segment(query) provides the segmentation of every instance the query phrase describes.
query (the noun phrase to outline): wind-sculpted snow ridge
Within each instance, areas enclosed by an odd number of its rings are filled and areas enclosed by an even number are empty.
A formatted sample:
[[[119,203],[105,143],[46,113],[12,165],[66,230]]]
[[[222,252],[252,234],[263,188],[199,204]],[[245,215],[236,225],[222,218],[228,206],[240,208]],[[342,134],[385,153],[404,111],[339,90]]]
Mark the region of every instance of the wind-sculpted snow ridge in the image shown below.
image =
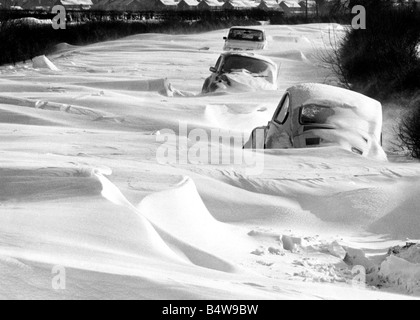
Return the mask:
[[[7,96],[0,96],[0,122],[5,123],[20,123],[30,125],[58,126],[67,124],[64,118],[58,118],[50,119],[48,115],[39,113],[37,110],[41,110],[59,112],[85,117],[93,121],[113,121],[118,123],[124,121],[124,119],[111,113],[95,110],[87,107],[83,107],[71,104],[66,104],[42,100],[26,99]],[[36,110],[26,110],[19,108],[15,108],[18,106]]]
[[[181,261],[181,259],[176,253],[181,254],[182,258],[186,258],[193,263],[202,267],[228,272],[237,272],[235,267],[228,262],[204,251],[207,248],[201,244],[206,243],[212,243],[215,234],[220,235],[217,231],[211,229],[212,220],[207,216],[206,209],[204,205],[199,198],[198,194],[192,181],[187,179],[179,185],[178,189],[168,192],[163,192],[145,199],[140,207],[144,210],[135,208],[122,194],[115,185],[114,185],[99,172],[96,175],[103,186],[102,195],[114,204],[127,208],[137,214],[142,223],[142,229],[138,230],[145,238],[142,244],[146,248],[154,253],[173,259]],[[170,228],[162,228],[155,222],[154,224],[151,219],[156,219],[156,213],[159,212],[168,215],[171,208],[172,214],[159,221],[166,221],[166,227],[169,223]],[[143,211],[150,213],[149,219],[142,212]],[[167,231],[169,230],[177,231],[174,235]],[[189,240],[190,243],[184,242],[182,238]],[[165,207],[165,202],[170,204],[170,207]],[[163,209],[159,208],[159,204],[163,204]],[[197,225],[202,225],[200,229],[196,229]],[[185,197],[178,197],[182,193]],[[147,204],[154,203],[147,208]],[[203,234],[203,230],[207,230],[206,234]],[[188,212],[183,212],[186,208]],[[158,200],[152,199],[158,197]],[[186,235],[190,232],[190,236]]]
[[[385,288],[393,292],[398,292],[415,296],[420,296],[420,248],[418,242],[411,241],[404,246],[397,246],[390,249],[387,254],[380,257],[376,257],[376,259],[368,258],[366,254],[361,250],[357,250],[350,248],[342,249],[346,254],[344,259],[348,264],[357,268],[363,272],[368,284],[381,288]]]
[[[44,110],[65,112],[73,114],[90,116],[96,119],[102,117],[110,116],[108,114],[100,112],[84,107],[69,105],[41,100],[25,99],[6,96],[0,96],[0,104],[16,106],[25,107]]]
[[[275,56],[278,58],[286,59],[304,62],[309,62],[309,61],[303,52],[299,50],[292,50],[288,51],[285,51],[280,53]]]
[[[306,44],[311,43],[309,39],[307,37],[303,36],[275,36],[270,39],[271,40],[286,43],[290,42],[295,43],[302,43]]]
[[[48,69],[52,71],[60,71],[47,57],[43,56],[39,56],[32,59],[33,63],[33,68],[38,69]]]
[[[244,138],[248,136],[247,128],[255,124],[255,126],[265,121],[268,115],[267,105],[263,104],[256,106],[254,104],[238,103],[233,104],[211,105],[206,105],[204,116],[207,122],[211,124],[215,128],[219,128],[224,131],[225,127],[239,132],[243,132]]]
[[[118,188],[107,179],[98,170],[95,174],[102,183],[102,195],[114,204],[125,207],[140,217],[143,227],[139,230],[144,238],[142,244],[154,253],[169,260],[174,259],[179,263],[186,263],[190,262],[201,267],[232,273],[237,273],[241,271],[232,264],[208,252],[219,252],[230,253],[231,258],[236,257],[231,253],[242,247],[252,246],[254,242],[238,236],[236,232],[227,225],[217,221],[209,212],[202,201],[192,180],[187,177],[172,189],[150,195],[141,201],[137,209],[124,197]],[[298,255],[305,251],[309,255],[322,253],[336,258],[336,265],[314,264],[309,262],[312,258],[305,258],[302,263],[295,259],[294,265],[313,270],[308,273],[295,272],[293,278],[304,278],[311,279],[315,282],[328,283],[349,283],[353,281],[351,267],[363,267],[367,274],[370,284],[374,284],[374,277],[384,277],[385,272],[389,269],[388,265],[393,258],[389,258],[379,267],[375,267],[374,261],[366,258],[364,251],[340,244],[336,241],[330,243],[309,237],[298,237],[258,231],[254,230],[248,233],[249,239],[260,239],[267,247],[261,246],[250,253],[261,258],[256,263],[270,268],[274,263],[264,261],[264,255],[284,257],[287,251]],[[411,275],[416,275],[416,267],[413,266],[406,271]],[[417,288],[415,283],[408,293],[415,293]],[[389,281],[389,286],[396,282]]]
[[[390,249],[388,256],[381,264],[379,270],[376,280],[379,284],[389,288],[394,288],[401,291],[418,296],[420,295],[420,243],[411,241],[402,247],[400,246]]]
[[[138,80],[118,81],[114,81],[86,82],[78,84],[83,86],[104,89],[122,90],[129,91],[135,91],[140,92],[144,91],[157,92],[167,95],[166,88],[168,86],[167,79],[157,79],[153,80]]]
[[[72,198],[97,194],[100,189],[100,185],[93,177],[91,169],[77,168],[40,168],[38,169],[24,168],[17,169],[13,168],[0,168],[0,201],[4,203],[30,201],[34,202],[38,201],[59,199],[66,198]]]

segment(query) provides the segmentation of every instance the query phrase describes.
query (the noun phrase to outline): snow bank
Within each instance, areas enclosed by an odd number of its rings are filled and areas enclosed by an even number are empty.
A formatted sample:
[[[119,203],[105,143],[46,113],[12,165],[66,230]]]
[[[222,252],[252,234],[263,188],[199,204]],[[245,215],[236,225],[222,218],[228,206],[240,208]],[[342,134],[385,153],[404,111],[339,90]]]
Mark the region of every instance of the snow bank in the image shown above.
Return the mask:
[[[54,71],[60,71],[47,57],[43,55],[44,56],[39,56],[32,59],[33,63],[33,68],[38,69],[48,69]]]
[[[381,284],[389,288],[395,289],[405,293],[416,295],[420,295],[420,244],[409,244],[403,247],[396,247],[391,250],[391,255],[380,265],[379,278]]]
[[[242,251],[244,246],[248,244],[246,240],[242,240],[235,238],[228,226],[216,220],[210,213],[204,204],[199,194],[193,181],[186,176],[175,188],[150,195],[142,200],[138,208],[155,225],[178,239],[195,246],[211,254],[211,256],[195,255],[193,249],[188,253],[188,257],[200,265],[215,269],[214,257],[217,252],[222,253]],[[232,272],[236,269],[224,262],[225,266],[219,264],[216,268]]]
[[[284,43],[298,43],[309,44],[312,42],[305,36],[272,36],[270,40],[278,41]]]
[[[89,108],[80,106],[40,100],[20,98],[0,95],[0,103],[3,114],[4,112],[5,118],[0,119],[5,123],[6,117],[9,117],[13,114],[15,114],[17,118],[10,118],[10,123],[19,123],[20,119],[27,117],[29,122],[32,118],[36,123],[38,120],[43,123],[43,121],[53,124],[53,122],[49,122],[46,115],[36,111],[39,110],[51,111],[82,116],[89,118],[96,121],[103,120],[107,120],[122,121],[121,117],[115,115],[107,112],[102,112]],[[55,123],[65,123],[63,117],[58,117],[59,119]],[[17,106],[35,110],[23,110],[25,108],[16,108]]]
[[[279,58],[291,60],[304,62],[308,62],[309,61],[308,59],[302,51],[298,50],[289,50],[276,54],[276,57]]]
[[[162,79],[140,80],[129,80],[111,81],[89,82],[80,83],[80,85],[95,88],[105,89],[122,90],[126,91],[153,92],[158,92],[162,94],[167,96],[168,94],[166,90],[169,90],[169,84],[167,79],[160,78]]]
[[[19,170],[12,168],[0,168],[0,175],[1,179],[0,188],[0,202],[4,203],[11,202],[42,200],[52,200],[66,198],[74,198],[83,195],[87,196],[98,194],[100,187],[98,182],[92,178],[90,170],[70,168],[44,168],[40,169],[22,168]]]
[[[332,255],[343,260],[346,258],[347,252],[337,241],[335,241],[328,245],[328,252]]]
[[[405,260],[411,263],[418,264],[420,264],[420,244],[418,243],[407,243],[405,246],[401,247],[400,246],[394,247],[390,250],[390,253],[395,256]]]
[[[172,251],[145,217],[138,213],[138,218],[140,222],[138,231],[141,236],[141,247],[142,255],[145,255],[157,257],[167,260],[181,261],[177,255]],[[101,172],[96,172],[96,176],[102,184],[102,196],[114,204],[131,210],[136,212],[135,208],[132,205],[124,196],[117,187],[110,182]]]
[[[407,294],[420,295],[420,264],[415,264],[403,259],[394,256],[390,256],[381,264],[381,268],[379,274],[382,284],[388,288],[392,288]]]
[[[380,288],[385,288],[390,291],[416,296],[420,296],[420,244],[409,243],[405,246],[399,246],[391,248],[386,256],[381,255],[368,257],[365,250],[348,247],[342,247],[346,253],[344,260],[351,268],[358,267],[362,267],[366,277],[367,285],[371,285]]]
[[[215,245],[214,237],[217,233],[218,240],[222,235],[221,228],[216,229],[215,222],[210,216],[200,198],[193,182],[187,178],[174,190],[153,194],[143,200],[138,210],[124,196],[118,188],[114,185],[99,172],[95,174],[103,185],[102,196],[117,205],[124,207],[137,214],[142,223],[139,231],[142,237],[141,245],[145,254],[151,254],[171,260],[189,262],[205,268],[228,272],[237,272],[237,268],[228,262],[207,251]]]
[[[391,192],[389,198],[395,197],[395,200],[388,205],[388,209],[382,211],[382,215],[378,215],[376,220],[368,228],[370,232],[372,232],[390,235],[398,239],[420,239],[420,213],[419,215],[420,202],[419,195],[420,179],[416,178],[409,179],[404,179],[396,184],[385,187]]]
[[[63,42],[64,43],[60,43],[54,46],[53,51],[56,54],[63,53],[69,51],[74,50],[80,47],[72,45],[71,45],[67,43]]]
[[[239,104],[223,105],[206,105],[204,114],[205,120],[215,128],[220,128],[222,129],[229,128],[229,130],[236,130],[245,134],[249,134],[247,128],[256,126],[260,123],[264,123],[268,115],[267,109],[264,104],[255,107],[255,104],[248,105],[245,103],[237,103]]]
[[[324,48],[320,33],[326,26],[267,26],[274,36],[307,37],[313,44],[274,41],[266,54],[284,65],[279,91],[183,97],[157,77],[168,77],[177,88],[190,92],[199,92],[208,73],[208,67],[216,61],[224,31],[193,35],[139,35],[119,40],[83,47],[56,58],[62,72],[50,72],[23,64],[0,68],[0,151],[0,298],[97,299],[105,298],[142,299],[279,299],[396,298],[381,290],[360,290],[349,285],[352,264],[375,264],[369,276],[376,275],[385,259],[373,258],[397,243],[388,242],[418,236],[418,198],[420,165],[411,163],[380,162],[356,156],[337,148],[306,150],[270,150],[264,153],[264,172],[256,177],[247,175],[242,165],[182,164],[161,165],[156,163],[157,133],[167,128],[179,132],[178,121],[187,121],[189,128],[248,131],[267,123],[286,88],[305,81],[324,82],[328,71],[314,65],[280,57],[285,50],[305,53],[308,58],[313,57],[313,48]],[[51,289],[51,270],[56,264],[68,267],[68,289],[58,292]],[[384,265],[382,279],[396,272],[396,268]],[[415,265],[419,259],[394,256]],[[107,167],[115,170],[103,170],[79,169]],[[206,51],[198,51],[197,47],[209,47]],[[62,51],[73,49],[63,44]],[[168,93],[157,94],[163,87]],[[418,277],[411,270],[409,278]],[[414,266],[404,264],[407,271]],[[178,183],[182,176],[190,177]],[[367,237],[366,231],[376,233]],[[107,121],[112,118],[126,121]]]

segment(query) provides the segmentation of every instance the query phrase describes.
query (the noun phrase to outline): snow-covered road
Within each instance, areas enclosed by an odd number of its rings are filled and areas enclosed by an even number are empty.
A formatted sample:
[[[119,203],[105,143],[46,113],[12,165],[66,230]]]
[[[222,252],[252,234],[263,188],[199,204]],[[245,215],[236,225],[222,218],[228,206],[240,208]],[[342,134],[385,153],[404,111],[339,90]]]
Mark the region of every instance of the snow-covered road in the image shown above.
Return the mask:
[[[232,135],[246,133],[269,120],[285,88],[300,82],[335,83],[334,79],[318,59],[320,50],[328,46],[328,34],[333,29],[340,31],[340,26],[315,24],[292,26],[267,26],[271,44],[266,54],[281,66],[279,91],[186,97],[172,97],[161,94],[162,78],[167,78],[176,89],[198,93],[222,47],[226,30],[194,35],[139,35],[120,40],[83,47],[75,47],[63,44],[51,59],[59,71],[33,67],[31,63],[0,67],[0,298],[35,298],[98,299],[102,298],[145,299],[209,299],[381,299],[410,298],[420,294],[420,266],[387,259],[386,271],[379,269],[390,246],[405,244],[406,239],[420,239],[420,164],[400,158],[385,162],[366,159],[336,148],[270,151],[263,155],[264,169],[253,176],[246,166],[235,164],[175,163],[163,164],[156,156],[163,143],[158,141],[165,129],[181,133],[176,149],[182,154],[188,146],[185,135],[195,128],[228,130]],[[379,285],[384,289],[363,288],[355,284],[352,268],[361,265],[366,269],[368,283]],[[66,269],[66,290],[56,290],[52,288],[54,265]],[[395,120],[391,111],[385,120],[387,134]],[[407,274],[400,274],[392,266],[406,266]],[[184,135],[179,125],[188,126]]]

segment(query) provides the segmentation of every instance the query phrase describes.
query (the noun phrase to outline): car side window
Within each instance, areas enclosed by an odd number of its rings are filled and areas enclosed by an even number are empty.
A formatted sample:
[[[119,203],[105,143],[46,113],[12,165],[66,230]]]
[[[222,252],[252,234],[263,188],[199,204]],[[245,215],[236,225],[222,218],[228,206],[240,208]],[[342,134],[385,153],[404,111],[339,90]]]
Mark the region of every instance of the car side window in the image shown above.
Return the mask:
[[[290,98],[288,93],[286,93],[284,97],[282,99],[280,103],[276,114],[274,118],[274,121],[279,124],[283,125],[286,121],[289,114],[289,110]]]

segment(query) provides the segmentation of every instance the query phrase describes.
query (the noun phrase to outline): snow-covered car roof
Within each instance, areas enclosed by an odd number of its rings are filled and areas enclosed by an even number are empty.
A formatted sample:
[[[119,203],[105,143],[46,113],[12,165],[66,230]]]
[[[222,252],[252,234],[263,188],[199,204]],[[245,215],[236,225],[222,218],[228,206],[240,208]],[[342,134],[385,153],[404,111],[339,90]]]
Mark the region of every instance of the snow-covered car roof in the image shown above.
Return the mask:
[[[374,134],[379,137],[381,133],[382,123],[382,107],[381,103],[362,94],[349,90],[337,87],[327,85],[311,83],[302,84],[292,87],[287,90],[290,94],[290,106],[292,110],[297,109],[305,105],[318,105],[333,108],[335,112],[335,116],[330,119],[336,123],[340,123],[343,127],[352,128],[360,128],[367,132]]]
[[[324,102],[326,106],[346,108],[350,108],[350,107],[358,109],[368,117],[372,110],[376,112],[383,110],[380,102],[357,92],[338,87],[315,83],[304,83],[306,84],[301,84],[291,87],[287,90],[291,95],[291,99],[290,104],[292,108],[297,108],[312,101]]]
[[[229,56],[240,56],[252,58],[264,61],[270,64],[271,64],[277,68],[277,64],[275,62],[268,58],[261,55],[256,54],[247,52],[225,52],[221,54],[221,55],[225,57],[225,58]]]
[[[270,59],[253,53],[245,52],[225,52],[220,55],[223,59],[223,63],[218,63],[218,72],[223,73],[223,78],[228,87],[222,89],[223,90],[227,89],[230,91],[247,92],[259,90],[277,90],[278,86],[278,82],[277,81],[279,68],[277,64]],[[220,87],[220,79],[209,77],[204,84],[210,85],[207,82],[208,80],[219,87]],[[208,92],[207,89],[203,89],[204,92]]]

